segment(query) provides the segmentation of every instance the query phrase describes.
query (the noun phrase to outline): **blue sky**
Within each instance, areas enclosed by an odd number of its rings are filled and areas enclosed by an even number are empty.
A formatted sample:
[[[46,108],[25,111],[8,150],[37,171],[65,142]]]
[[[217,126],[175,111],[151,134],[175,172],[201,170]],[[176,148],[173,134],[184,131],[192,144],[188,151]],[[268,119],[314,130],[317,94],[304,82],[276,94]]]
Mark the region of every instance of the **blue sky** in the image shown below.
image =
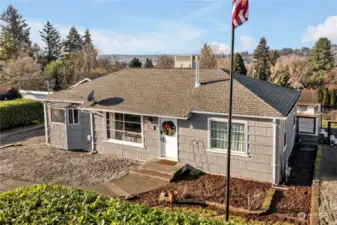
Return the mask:
[[[38,32],[48,20],[60,30],[62,36],[65,37],[70,27],[75,25],[82,34],[85,28],[90,28],[94,42],[100,53],[105,54],[197,54],[205,41],[212,44],[216,52],[223,53],[229,53],[230,35],[231,1],[227,0],[82,0],[1,0],[0,7],[2,11],[6,8],[8,4],[13,4],[25,18],[31,27],[31,39],[35,42],[42,45]],[[311,47],[320,36],[327,36],[333,43],[337,43],[337,0],[250,0],[249,21],[236,30],[235,51],[252,51],[261,37],[265,36],[271,48],[278,48],[289,47],[296,48],[304,46]]]

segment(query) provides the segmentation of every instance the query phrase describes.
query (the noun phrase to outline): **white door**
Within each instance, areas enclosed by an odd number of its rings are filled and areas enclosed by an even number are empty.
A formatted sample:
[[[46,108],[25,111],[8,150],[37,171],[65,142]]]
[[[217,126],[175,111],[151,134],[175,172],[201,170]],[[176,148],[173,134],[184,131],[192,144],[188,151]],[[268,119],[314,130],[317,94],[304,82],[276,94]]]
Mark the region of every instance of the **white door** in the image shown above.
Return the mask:
[[[178,138],[177,140],[178,135],[177,134],[178,130],[177,123],[177,119],[167,118],[160,118],[160,127],[161,147],[161,156],[165,158],[167,158],[171,160],[178,161]],[[174,124],[175,128],[175,130],[174,134],[172,134],[166,135],[163,128],[163,124]]]

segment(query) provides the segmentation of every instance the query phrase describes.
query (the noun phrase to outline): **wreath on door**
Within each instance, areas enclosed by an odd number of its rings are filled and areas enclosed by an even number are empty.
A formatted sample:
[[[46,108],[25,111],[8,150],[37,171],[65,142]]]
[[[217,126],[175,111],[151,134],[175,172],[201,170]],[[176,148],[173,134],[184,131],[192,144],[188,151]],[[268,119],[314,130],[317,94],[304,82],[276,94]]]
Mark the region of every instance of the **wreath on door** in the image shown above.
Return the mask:
[[[176,131],[176,127],[174,123],[171,121],[164,121],[162,124],[162,130],[164,134],[168,136],[172,136],[175,135]]]

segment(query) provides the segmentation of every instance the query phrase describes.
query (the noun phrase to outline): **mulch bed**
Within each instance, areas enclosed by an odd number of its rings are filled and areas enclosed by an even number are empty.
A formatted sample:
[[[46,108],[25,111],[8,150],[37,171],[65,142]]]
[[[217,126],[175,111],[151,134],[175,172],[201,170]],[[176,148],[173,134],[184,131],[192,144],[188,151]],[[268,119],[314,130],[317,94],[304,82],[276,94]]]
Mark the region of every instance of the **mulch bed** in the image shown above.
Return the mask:
[[[186,176],[179,181],[171,183],[166,186],[140,195],[137,201],[152,206],[164,205],[158,202],[159,194],[163,191],[178,191],[178,199],[191,199],[206,200],[223,204],[225,203],[225,176],[205,174],[193,180],[190,176]],[[269,183],[265,183],[231,178],[231,194],[230,205],[237,208],[258,209],[262,206],[266,193],[271,186]]]

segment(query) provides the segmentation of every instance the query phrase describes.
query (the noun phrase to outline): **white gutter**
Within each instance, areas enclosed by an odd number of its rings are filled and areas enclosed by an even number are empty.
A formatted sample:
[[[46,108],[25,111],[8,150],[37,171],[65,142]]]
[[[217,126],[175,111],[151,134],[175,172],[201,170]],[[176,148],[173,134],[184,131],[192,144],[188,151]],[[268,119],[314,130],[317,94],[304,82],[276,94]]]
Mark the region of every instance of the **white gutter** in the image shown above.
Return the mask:
[[[277,183],[276,180],[276,164],[277,158],[276,160],[277,155],[276,151],[277,147],[277,139],[276,134],[277,136],[277,131],[276,127],[277,128],[276,124],[277,120],[275,119],[273,119],[273,160],[272,158],[273,162],[273,182],[271,183],[275,184]]]
[[[252,118],[270,119],[274,119],[285,120],[288,118],[284,117],[276,117],[260,116],[243,115],[237,114],[233,114],[233,116],[241,117]],[[208,112],[193,110],[190,112],[198,114],[206,114],[215,115],[224,116],[228,116],[228,114],[226,113],[220,113]]]
[[[94,145],[94,135],[93,120],[93,115],[94,114],[90,113],[90,122],[91,136],[91,151],[94,152],[95,152]]]
[[[66,101],[60,100],[56,100],[44,99],[40,99],[40,101],[45,102],[56,102],[67,103],[71,103],[82,104],[85,102],[83,101],[76,101],[64,100]]]

